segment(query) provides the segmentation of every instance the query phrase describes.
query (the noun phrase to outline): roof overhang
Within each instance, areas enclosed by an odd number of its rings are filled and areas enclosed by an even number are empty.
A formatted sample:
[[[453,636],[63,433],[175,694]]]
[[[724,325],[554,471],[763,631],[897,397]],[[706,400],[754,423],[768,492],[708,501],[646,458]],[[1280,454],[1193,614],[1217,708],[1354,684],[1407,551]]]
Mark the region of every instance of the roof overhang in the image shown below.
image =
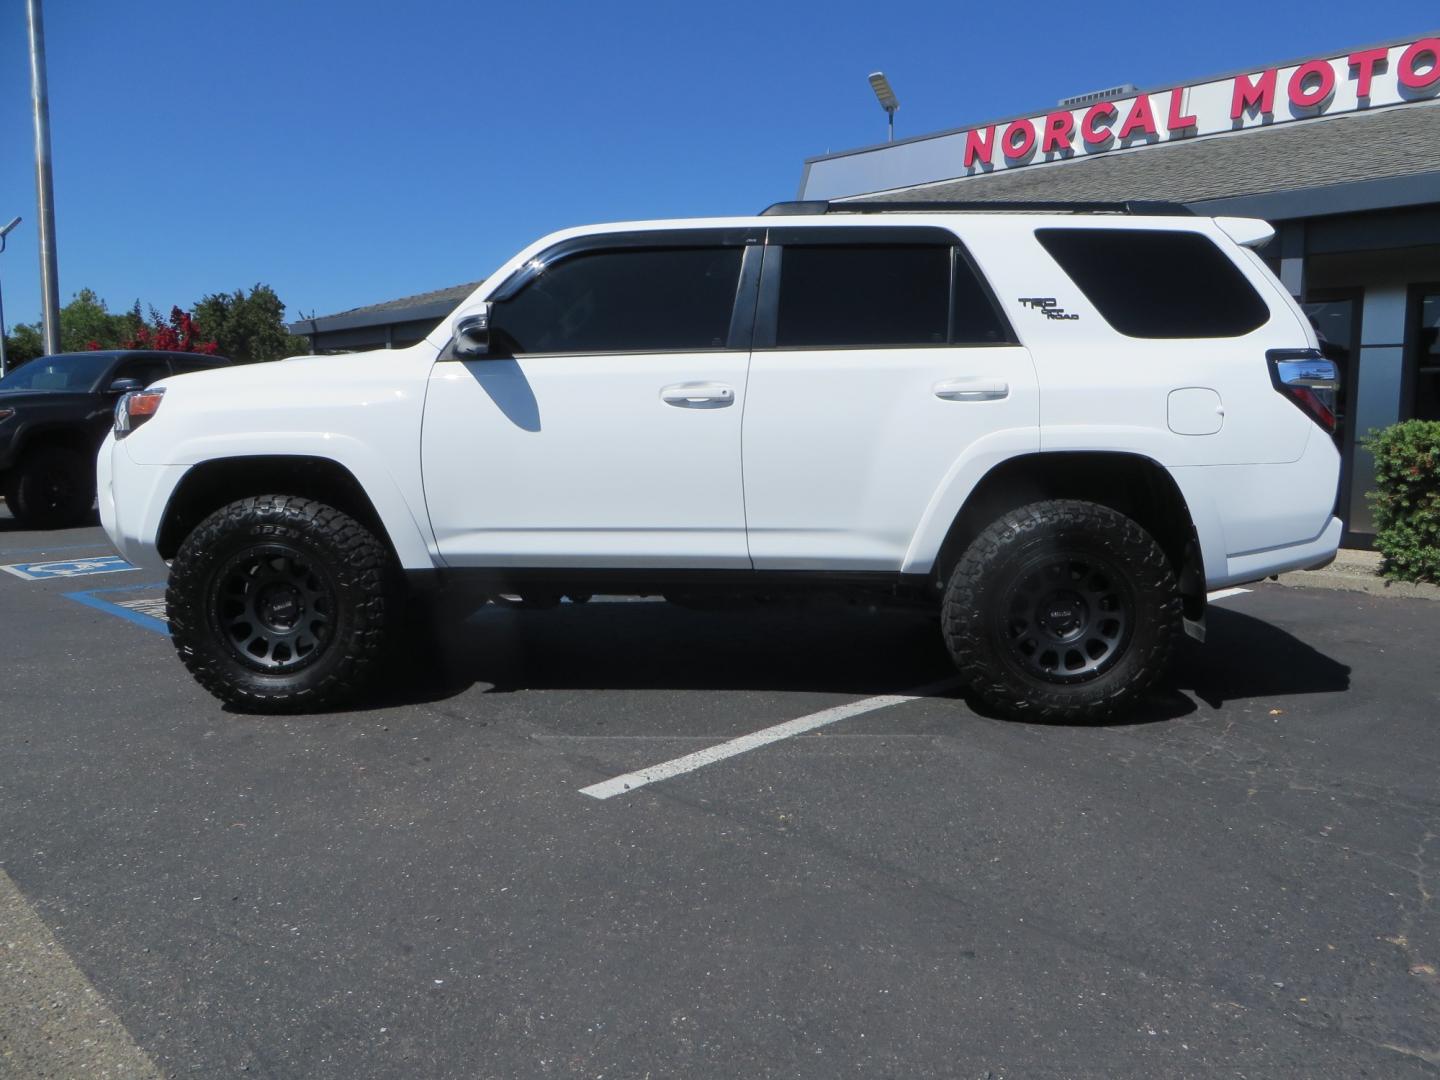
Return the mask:
[[[339,331],[426,321],[438,321],[451,313],[459,301],[438,301],[407,307],[397,307],[295,321],[286,326],[291,334],[307,336]]]

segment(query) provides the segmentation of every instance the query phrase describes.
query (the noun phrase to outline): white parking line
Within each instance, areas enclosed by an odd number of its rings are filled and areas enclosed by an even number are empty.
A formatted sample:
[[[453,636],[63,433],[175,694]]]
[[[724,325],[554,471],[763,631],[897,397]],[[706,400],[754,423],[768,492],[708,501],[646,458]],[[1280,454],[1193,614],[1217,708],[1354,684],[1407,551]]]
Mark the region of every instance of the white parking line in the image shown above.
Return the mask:
[[[1251,592],[1250,588],[1234,587],[1208,593],[1208,600],[1213,602],[1234,596]]]
[[[922,686],[903,694],[876,696],[827,709],[763,729],[702,750],[580,789],[582,794],[603,800],[661,780],[692,771],[763,746],[795,736],[841,720],[930,696],[955,688],[962,683],[957,677]]]
[[[877,696],[838,706],[788,721],[640,770],[615,777],[581,789],[581,793],[602,801],[655,782],[693,771],[740,754],[846,719],[953,689],[961,685],[961,679],[952,678],[918,688],[903,694]],[[1208,600],[1215,601],[1251,592],[1248,588],[1235,587],[1208,593]]]

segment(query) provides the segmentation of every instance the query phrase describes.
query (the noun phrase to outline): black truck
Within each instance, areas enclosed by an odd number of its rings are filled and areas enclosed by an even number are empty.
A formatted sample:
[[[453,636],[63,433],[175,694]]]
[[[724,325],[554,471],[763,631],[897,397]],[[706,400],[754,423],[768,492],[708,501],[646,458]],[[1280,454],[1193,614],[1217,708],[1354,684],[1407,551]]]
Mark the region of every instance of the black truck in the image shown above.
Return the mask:
[[[141,389],[168,376],[229,365],[228,358],[191,353],[128,350],[52,354],[33,360],[0,379],[0,490],[14,518],[24,527],[53,528],[78,523],[91,515],[95,497],[95,457],[111,425],[115,404],[125,391]]]

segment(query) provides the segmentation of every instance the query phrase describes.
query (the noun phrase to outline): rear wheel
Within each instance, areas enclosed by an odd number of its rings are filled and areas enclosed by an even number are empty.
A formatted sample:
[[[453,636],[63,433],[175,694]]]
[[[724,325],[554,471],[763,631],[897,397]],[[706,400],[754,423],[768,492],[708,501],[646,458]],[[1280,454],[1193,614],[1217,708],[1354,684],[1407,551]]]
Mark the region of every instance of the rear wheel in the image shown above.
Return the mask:
[[[391,556],[385,545],[361,523],[327,504],[292,496],[271,495],[243,499],[218,510],[199,525],[182,544],[173,563],[166,598],[172,638],[182,660],[199,683],[221,700],[252,712],[290,712],[322,710],[355,699],[370,685],[380,660],[386,630],[394,615]]]
[[[69,447],[53,446],[30,451],[12,470],[7,478],[4,494],[12,515],[24,526],[35,528],[58,528],[83,522],[91,512],[96,492],[94,465],[81,451]]]
[[[999,518],[973,541],[951,573],[942,608],[942,625],[951,654],[975,695],[994,710],[1016,718],[1082,723],[1108,720],[1134,705],[1165,672],[1181,625],[1182,605],[1174,572],[1163,550],[1139,524],[1106,506],[1074,500],[1054,500],[1026,505]]]

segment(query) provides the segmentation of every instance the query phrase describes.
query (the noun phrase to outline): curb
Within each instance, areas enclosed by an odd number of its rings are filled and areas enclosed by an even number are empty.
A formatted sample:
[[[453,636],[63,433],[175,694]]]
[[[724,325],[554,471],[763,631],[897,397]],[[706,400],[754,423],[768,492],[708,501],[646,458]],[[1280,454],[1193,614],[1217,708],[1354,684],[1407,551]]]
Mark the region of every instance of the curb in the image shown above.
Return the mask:
[[[1301,588],[1317,588],[1361,593],[1384,597],[1440,601],[1440,586],[1436,585],[1386,581],[1370,570],[1338,562],[1331,567],[1310,571],[1300,571],[1282,574],[1275,581],[1282,586]]]

